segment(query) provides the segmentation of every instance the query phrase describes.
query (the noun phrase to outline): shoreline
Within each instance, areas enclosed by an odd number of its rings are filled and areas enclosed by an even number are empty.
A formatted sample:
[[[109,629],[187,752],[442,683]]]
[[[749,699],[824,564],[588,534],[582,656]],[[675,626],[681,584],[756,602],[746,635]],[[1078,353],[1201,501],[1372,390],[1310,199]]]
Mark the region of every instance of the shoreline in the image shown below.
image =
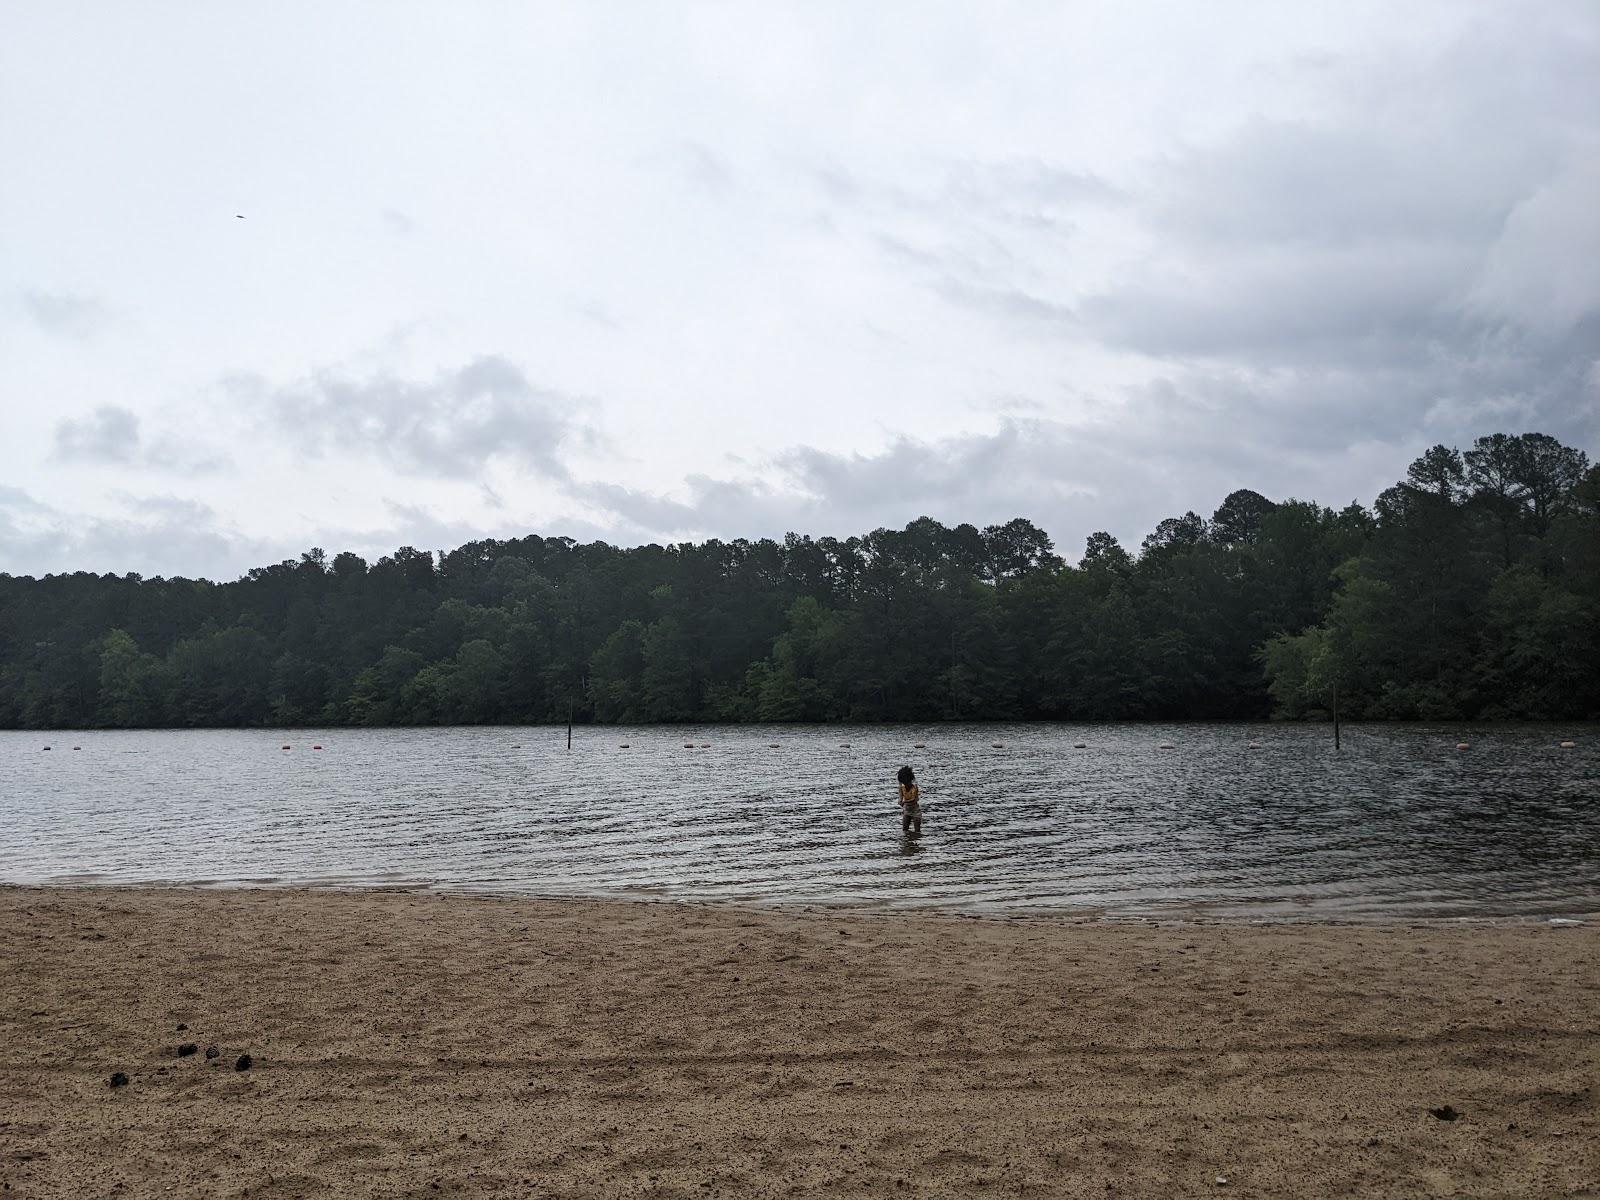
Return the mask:
[[[0,886],[0,1183],[16,1196],[338,1196],[1245,1195],[1583,1195],[1600,1177],[1600,926],[1453,919],[1347,924],[778,909],[664,899],[540,899],[385,889]]]
[[[1049,924],[1121,924],[1153,926],[1269,926],[1359,928],[1530,925],[1557,927],[1600,924],[1600,906],[1545,913],[1335,915],[1321,912],[1303,915],[1246,911],[1247,904],[1227,912],[1186,909],[1113,911],[1087,908],[1000,906],[803,900],[741,900],[646,893],[562,893],[396,883],[384,884],[292,882],[234,880],[125,882],[96,879],[22,883],[0,881],[0,894],[12,891],[195,892],[209,894],[260,892],[310,896],[384,894],[517,902],[663,905],[762,914],[1021,921]]]

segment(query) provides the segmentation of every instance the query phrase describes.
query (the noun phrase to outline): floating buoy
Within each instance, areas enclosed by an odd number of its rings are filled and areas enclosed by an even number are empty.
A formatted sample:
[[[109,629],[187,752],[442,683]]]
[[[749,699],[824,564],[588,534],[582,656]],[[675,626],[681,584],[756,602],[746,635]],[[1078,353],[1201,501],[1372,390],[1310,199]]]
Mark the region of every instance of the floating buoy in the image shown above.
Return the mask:
[[[630,748],[630,744],[626,743],[619,744],[619,748],[624,749]]]
[[[1004,743],[998,742],[991,742],[991,748],[1004,748]]]
[[[45,751],[50,751],[53,747],[47,745],[42,748]]]
[[[1257,749],[1261,748],[1261,743],[1252,740],[1249,744],[1248,748],[1253,749]]]
[[[311,748],[315,751],[320,751],[324,748],[319,744],[314,744]]]
[[[1074,748],[1078,749],[1082,749],[1086,748],[1086,744],[1081,742],[1074,744]]]
[[[75,751],[81,750],[81,746],[74,746],[71,748]]]
[[[1164,742],[1159,744],[1159,749],[1170,750],[1175,748],[1173,744],[1169,742]]]
[[[685,743],[683,748],[687,748],[691,749],[695,748],[695,743]]]
[[[914,743],[914,748],[919,748],[917,749],[925,748],[925,743],[921,742],[916,742],[918,743]]]
[[[287,744],[281,746],[281,749],[288,752],[291,748],[291,746]]]
[[[840,743],[840,748],[850,748],[851,744],[852,743],[847,742],[843,743]]]
[[[1458,742],[1456,745],[1456,749],[1461,750],[1465,750],[1470,748],[1470,744],[1466,742]]]
[[[776,749],[780,748],[780,743],[769,743],[768,748]]]
[[[711,743],[701,743],[699,748],[710,748]]]
[[[1576,744],[1575,741],[1565,740],[1560,743],[1560,747],[1567,749],[1575,748]]]

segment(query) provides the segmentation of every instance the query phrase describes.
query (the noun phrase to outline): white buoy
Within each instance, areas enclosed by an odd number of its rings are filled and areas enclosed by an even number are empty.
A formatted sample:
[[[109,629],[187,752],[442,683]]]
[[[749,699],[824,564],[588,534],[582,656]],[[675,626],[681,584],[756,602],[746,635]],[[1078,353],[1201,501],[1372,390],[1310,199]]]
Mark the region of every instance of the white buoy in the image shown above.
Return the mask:
[[[1173,744],[1168,742],[1159,743],[1159,748],[1165,750],[1170,750],[1175,748]]]
[[[709,748],[711,744],[709,743],[701,743],[699,748]]]
[[[1461,750],[1465,750],[1470,748],[1470,744],[1466,742],[1458,742],[1456,745],[1456,749]]]
[[[769,743],[768,748],[776,749],[781,748],[779,743]]]
[[[1252,741],[1248,744],[1250,749],[1257,749],[1261,748],[1261,743],[1256,741]]]
[[[1074,748],[1078,749],[1082,749],[1086,748],[1086,744],[1081,742],[1074,744]]]
[[[1004,743],[998,742],[992,742],[990,747],[998,749],[1004,747]]]
[[[920,749],[925,747],[925,743],[921,742],[916,742],[918,743],[914,743],[914,748]]]
[[[1575,748],[1577,742],[1569,740],[1565,740],[1560,743],[1560,747],[1566,749]]]

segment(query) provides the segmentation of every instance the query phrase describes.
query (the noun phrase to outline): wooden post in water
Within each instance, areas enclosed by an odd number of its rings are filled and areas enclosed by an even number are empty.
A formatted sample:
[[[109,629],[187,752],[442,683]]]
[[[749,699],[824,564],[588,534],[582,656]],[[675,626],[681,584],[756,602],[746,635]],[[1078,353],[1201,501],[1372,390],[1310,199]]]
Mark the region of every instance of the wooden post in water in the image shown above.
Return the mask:
[[[1338,683],[1336,677],[1332,687],[1332,710],[1333,728],[1336,752],[1340,749],[1340,728],[1338,702]]]
[[[572,742],[573,716],[573,707],[569,702],[569,719],[567,733],[567,750],[570,751]]]

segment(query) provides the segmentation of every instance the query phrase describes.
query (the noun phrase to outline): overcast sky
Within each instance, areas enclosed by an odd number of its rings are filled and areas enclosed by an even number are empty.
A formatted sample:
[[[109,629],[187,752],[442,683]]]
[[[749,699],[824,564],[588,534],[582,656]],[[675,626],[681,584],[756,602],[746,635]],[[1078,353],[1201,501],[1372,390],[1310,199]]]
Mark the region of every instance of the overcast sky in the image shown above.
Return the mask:
[[[1210,511],[1236,486],[1335,504],[1372,500],[1427,445],[1537,429],[1596,454],[1600,439],[1600,5],[1588,0],[1319,3],[584,3],[138,4],[16,0],[0,9],[0,572],[88,570],[229,577],[316,545],[368,554],[534,532],[632,543],[803,532],[843,536],[930,515],[948,523],[1034,519],[1072,560],[1096,528],[1134,544],[1164,516]]]

